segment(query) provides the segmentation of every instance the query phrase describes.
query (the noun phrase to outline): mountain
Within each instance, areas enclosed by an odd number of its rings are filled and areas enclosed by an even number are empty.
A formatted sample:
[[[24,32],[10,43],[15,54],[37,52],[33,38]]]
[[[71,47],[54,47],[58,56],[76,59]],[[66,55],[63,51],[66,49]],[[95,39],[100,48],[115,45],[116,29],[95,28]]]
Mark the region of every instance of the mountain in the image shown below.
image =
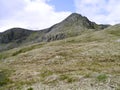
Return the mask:
[[[110,25],[99,25],[94,22],[92,22],[89,20],[88,19],[88,18],[76,13],[72,13],[71,15],[66,18],[66,19],[59,23],[54,25],[48,29],[50,29],[50,32],[47,33],[49,39],[49,35],[51,39],[51,35],[52,36],[54,41],[56,38],[53,38],[56,37],[56,35],[58,35],[62,34],[62,36],[67,37],[75,36],[80,34],[84,31],[90,29],[96,30],[100,30],[108,27]],[[57,39],[59,39],[58,37]]]
[[[60,40],[68,37],[72,37],[78,35],[79,35],[83,32],[87,30],[98,31],[96,30],[101,30],[108,27],[109,26],[111,25],[99,25],[94,22],[91,22],[88,18],[76,13],[73,13],[64,20],[61,22],[52,26],[49,28],[42,30],[35,30],[37,31],[30,30],[19,28],[12,28],[2,33],[0,33],[0,51],[6,50],[9,49],[20,46],[20,45],[29,44],[37,42],[44,42],[42,41],[46,42],[47,40],[47,42],[56,40]]]

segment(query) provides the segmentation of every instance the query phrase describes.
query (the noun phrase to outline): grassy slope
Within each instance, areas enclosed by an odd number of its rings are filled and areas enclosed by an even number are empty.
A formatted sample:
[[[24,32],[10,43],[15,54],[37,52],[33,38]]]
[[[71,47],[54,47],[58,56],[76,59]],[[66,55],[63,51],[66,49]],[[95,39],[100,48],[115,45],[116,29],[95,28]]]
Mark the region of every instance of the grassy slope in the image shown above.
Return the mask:
[[[0,68],[0,73],[5,74],[6,78],[4,82],[0,88],[0,90],[7,90],[7,88],[11,88],[13,90],[21,90],[25,89],[25,90],[29,87],[31,87],[35,90],[41,90],[41,89],[45,90],[49,89],[50,90],[65,90],[69,89],[76,90],[76,89],[81,90],[113,90],[119,90],[120,88],[120,41],[119,43],[120,37],[120,25],[115,25],[117,26],[109,27],[108,29],[101,31],[91,32],[93,31],[87,31],[81,35],[76,37],[72,37],[64,40],[56,41],[48,43],[36,44],[24,47],[21,47],[14,49],[1,53],[0,54],[1,63]],[[2,71],[11,73],[9,76],[8,73],[2,73],[4,72]]]

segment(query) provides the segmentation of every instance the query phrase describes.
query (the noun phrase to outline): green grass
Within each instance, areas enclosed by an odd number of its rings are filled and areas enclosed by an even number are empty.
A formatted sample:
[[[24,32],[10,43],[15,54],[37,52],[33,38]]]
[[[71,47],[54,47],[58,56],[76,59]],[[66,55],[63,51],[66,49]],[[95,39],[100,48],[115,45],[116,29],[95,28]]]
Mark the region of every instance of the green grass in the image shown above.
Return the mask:
[[[38,48],[40,48],[44,45],[43,44],[39,44],[37,45],[38,44],[34,45],[22,48],[19,50],[13,53],[12,56],[15,56],[19,54],[24,53],[31,50]]]
[[[99,74],[101,75],[97,76],[97,80],[100,81],[104,82],[104,80],[105,82],[108,77],[106,74]]]
[[[48,70],[46,70],[44,71],[39,75],[43,78],[44,78],[53,74],[54,73]]]
[[[11,81],[8,77],[9,77],[9,71],[7,70],[2,70],[4,71],[0,71],[0,86],[3,86],[8,84],[12,82]]]
[[[105,33],[106,31],[108,33],[119,37],[120,35],[120,25],[119,24],[111,27],[107,28],[109,29],[106,29]]]
[[[26,90],[33,90],[33,88],[31,87]]]
[[[69,75],[62,74],[64,75],[60,75],[60,80],[64,81],[68,83],[72,83],[76,81],[77,81],[77,79]]]
[[[14,56],[24,53],[30,51],[34,49],[40,48],[46,43],[41,43],[39,44],[31,45],[22,47],[15,49],[13,49],[6,51],[0,53],[0,60],[1,60]]]
[[[0,60],[3,59],[5,59],[7,57],[6,54],[0,54]]]

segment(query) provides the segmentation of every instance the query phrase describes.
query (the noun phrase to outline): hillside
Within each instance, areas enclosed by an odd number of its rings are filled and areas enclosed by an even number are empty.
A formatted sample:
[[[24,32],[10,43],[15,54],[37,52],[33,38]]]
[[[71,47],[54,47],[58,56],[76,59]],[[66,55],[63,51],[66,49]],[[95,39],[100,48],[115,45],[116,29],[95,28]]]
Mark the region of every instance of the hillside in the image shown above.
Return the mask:
[[[12,28],[2,33],[0,33],[0,51],[2,51],[14,48],[19,46],[33,44],[33,43],[42,42],[47,42],[56,40],[60,40],[66,38],[79,35],[83,33],[81,32],[87,31],[85,30],[90,30],[94,31],[101,30],[108,27],[110,25],[99,25],[87,19],[88,18],[80,15],[81,14],[73,13],[64,20],[61,22],[52,26],[49,28],[42,30],[35,30],[37,31],[30,30],[19,28]]]
[[[88,29],[83,31],[80,35],[74,36],[60,40],[56,41],[38,43],[32,44],[25,46],[23,46],[6,51],[0,53],[0,90],[120,90],[120,26],[119,24],[117,25],[111,26],[102,30],[98,30],[98,28],[96,29],[93,24],[92,28],[87,25],[86,27],[90,29]],[[62,27],[57,26],[58,24],[52,27],[51,30],[48,30],[47,34],[52,34],[55,32],[59,32],[57,31],[63,32],[61,28],[65,26],[67,28],[66,24],[64,23]],[[56,31],[52,28],[60,28],[58,29],[60,30]],[[74,24],[78,26],[77,29],[80,26],[76,24]],[[68,21],[69,22],[72,20]],[[92,29],[95,28],[94,30]]]

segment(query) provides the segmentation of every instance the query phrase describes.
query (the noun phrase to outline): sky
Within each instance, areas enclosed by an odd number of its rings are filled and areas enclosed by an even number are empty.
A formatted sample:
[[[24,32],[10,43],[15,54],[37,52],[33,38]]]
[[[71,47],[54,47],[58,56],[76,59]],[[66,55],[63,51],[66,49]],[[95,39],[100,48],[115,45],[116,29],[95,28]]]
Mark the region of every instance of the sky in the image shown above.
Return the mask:
[[[120,0],[0,0],[0,32],[2,32],[10,28],[17,27],[25,28],[30,29],[39,30],[50,27],[51,26],[59,22],[60,22],[70,15],[70,14],[75,12],[87,17],[92,21],[93,21],[99,24],[116,24],[120,23]]]

